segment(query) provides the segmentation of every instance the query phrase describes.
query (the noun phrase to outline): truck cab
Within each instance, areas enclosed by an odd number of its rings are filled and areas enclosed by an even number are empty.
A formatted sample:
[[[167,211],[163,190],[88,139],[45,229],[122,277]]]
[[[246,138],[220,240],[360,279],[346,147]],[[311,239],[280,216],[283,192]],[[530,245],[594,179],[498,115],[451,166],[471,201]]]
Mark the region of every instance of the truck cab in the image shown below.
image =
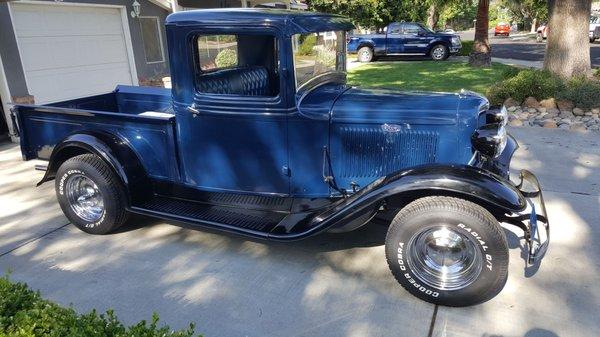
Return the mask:
[[[462,46],[461,41],[459,36],[455,34],[442,32],[435,32],[419,23],[413,22],[395,22],[384,28],[384,34],[353,35],[349,38],[347,48],[350,53],[357,53],[358,62],[370,62],[379,56],[416,55],[426,55],[430,56],[432,60],[438,61],[447,59],[450,55],[457,54],[460,50]]]
[[[13,110],[20,135],[22,158],[48,161],[41,184],[54,179],[58,202],[70,222],[89,234],[108,234],[126,222],[129,214],[142,214],[187,224],[197,229],[209,228],[267,240],[289,241],[309,238],[321,232],[348,232],[367,224],[374,216],[385,215],[390,227],[385,243],[388,265],[399,283],[411,293],[430,302],[451,305],[469,305],[490,299],[505,282],[509,251],[499,222],[508,222],[524,230],[531,264],[540,260],[547,248],[549,227],[539,184],[533,174],[523,171],[518,185],[508,180],[510,159],[518,146],[505,129],[508,118],[506,109],[491,109],[486,98],[471,92],[439,93],[362,89],[346,84],[346,33],[355,27],[344,17],[319,13],[256,9],[252,10],[204,10],[175,13],[167,18],[166,27],[172,76],[172,89],[119,86],[112,92],[44,105],[16,105]]]

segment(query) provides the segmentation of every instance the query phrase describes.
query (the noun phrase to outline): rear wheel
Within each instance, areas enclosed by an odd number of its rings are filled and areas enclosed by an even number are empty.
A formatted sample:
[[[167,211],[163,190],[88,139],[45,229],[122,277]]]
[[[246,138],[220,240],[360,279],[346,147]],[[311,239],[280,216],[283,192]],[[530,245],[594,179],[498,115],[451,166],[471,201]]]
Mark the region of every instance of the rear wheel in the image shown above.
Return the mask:
[[[391,271],[400,284],[412,294],[419,298],[432,303],[451,306],[464,306],[476,304],[490,299],[502,289],[507,279],[508,249],[506,239],[497,221],[487,210],[476,204],[465,200],[449,197],[425,197],[409,204],[396,215],[391,224],[386,237],[386,258]]]
[[[449,55],[449,51],[447,47],[444,45],[438,44],[433,47],[430,52],[430,56],[433,60],[438,61],[447,59]]]
[[[369,47],[361,47],[358,51],[357,53],[358,61],[363,63],[367,63],[372,61],[374,56],[373,50]]]
[[[127,220],[127,213],[125,209],[126,194],[118,178],[104,161],[94,154],[84,154],[66,160],[58,169],[55,182],[55,187],[58,201],[66,217],[76,226],[83,231],[92,234],[107,234],[121,226]]]

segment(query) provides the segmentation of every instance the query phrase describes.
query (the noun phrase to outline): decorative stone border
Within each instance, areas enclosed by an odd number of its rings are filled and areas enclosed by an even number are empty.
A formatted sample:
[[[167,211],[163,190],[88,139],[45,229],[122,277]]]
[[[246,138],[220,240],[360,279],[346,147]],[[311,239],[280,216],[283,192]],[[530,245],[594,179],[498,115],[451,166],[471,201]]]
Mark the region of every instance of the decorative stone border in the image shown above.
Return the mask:
[[[518,127],[525,126],[551,128],[558,128],[581,132],[590,131],[600,132],[600,108],[586,109],[582,109],[574,106],[572,102],[566,101],[556,101],[552,98],[538,102],[534,97],[529,97],[524,101],[522,105],[516,101],[509,98],[504,103],[509,113],[509,125]]]

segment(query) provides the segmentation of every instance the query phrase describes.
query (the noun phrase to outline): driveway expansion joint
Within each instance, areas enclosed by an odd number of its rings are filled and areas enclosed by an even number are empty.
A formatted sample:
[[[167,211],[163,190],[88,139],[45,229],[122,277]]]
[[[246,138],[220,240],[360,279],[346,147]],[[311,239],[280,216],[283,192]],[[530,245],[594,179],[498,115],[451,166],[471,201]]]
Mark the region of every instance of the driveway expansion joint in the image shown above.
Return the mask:
[[[49,235],[71,224],[67,223],[63,225],[52,230],[41,235],[26,241],[9,250],[5,252],[0,253],[0,258],[1,258],[29,244],[40,240],[48,235]]]

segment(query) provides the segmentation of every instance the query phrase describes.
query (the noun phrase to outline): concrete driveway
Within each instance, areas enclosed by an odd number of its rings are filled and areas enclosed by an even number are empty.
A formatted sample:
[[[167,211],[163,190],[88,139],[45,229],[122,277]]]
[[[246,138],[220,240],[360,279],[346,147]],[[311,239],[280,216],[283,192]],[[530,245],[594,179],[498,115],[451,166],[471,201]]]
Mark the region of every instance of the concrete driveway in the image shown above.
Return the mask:
[[[511,130],[522,145],[513,162],[513,169],[528,168],[537,173],[543,185],[552,226],[552,245],[541,266],[525,268],[517,232],[506,231],[511,247],[511,263],[509,279],[503,292],[489,302],[469,308],[438,307],[415,299],[399,286],[389,272],[384,259],[383,241],[386,227],[373,223],[356,232],[342,235],[323,235],[306,241],[289,244],[257,242],[230,235],[189,230],[150,219],[136,218],[118,233],[106,236],[90,236],[79,231],[62,216],[54,197],[53,184],[33,187],[42,174],[33,170],[34,162],[21,162],[17,145],[0,145],[0,271],[11,270],[13,279],[25,282],[48,298],[81,311],[115,309],[120,318],[129,323],[148,318],[154,310],[173,328],[183,328],[193,320],[203,336],[564,336],[592,336],[600,330],[600,244],[600,137],[598,133],[573,133],[562,130],[522,128]]]

